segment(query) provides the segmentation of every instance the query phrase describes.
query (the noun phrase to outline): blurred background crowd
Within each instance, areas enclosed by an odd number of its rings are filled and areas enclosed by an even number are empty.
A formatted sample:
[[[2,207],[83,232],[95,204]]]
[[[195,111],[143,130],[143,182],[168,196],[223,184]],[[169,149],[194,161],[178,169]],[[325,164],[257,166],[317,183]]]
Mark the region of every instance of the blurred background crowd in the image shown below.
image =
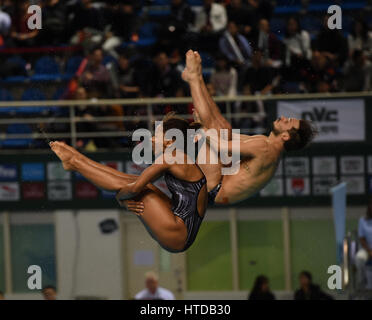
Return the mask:
[[[184,67],[184,54],[189,48],[200,51],[203,60],[204,76],[208,84],[208,90],[215,96],[226,96],[289,93],[320,93],[371,90],[371,65],[372,35],[370,28],[372,13],[367,3],[348,1],[335,1],[343,8],[342,30],[327,28],[327,5],[320,0],[311,1],[303,0],[284,1],[256,0],[111,0],[107,1],[81,0],[64,1],[60,0],[1,0],[0,5],[0,52],[3,63],[0,67],[0,101],[23,100],[93,99],[108,98],[184,97],[189,95],[187,85],[181,80],[181,73]],[[146,108],[129,108],[119,105],[99,108],[80,107],[76,115],[89,119],[96,116],[137,116],[146,114]],[[103,123],[80,123],[77,131],[124,130],[130,131],[145,125],[138,120],[125,122]],[[38,108],[23,110],[1,109],[0,116],[29,115],[48,116],[58,113],[54,108]],[[42,30],[30,30],[26,24],[31,15],[27,9],[32,3],[42,7]],[[127,140],[79,140],[80,146],[100,147],[104,146],[113,147],[128,144]],[[237,128],[253,128],[266,125],[264,118],[238,119],[232,124]],[[153,107],[154,114],[164,114],[172,109],[180,113],[192,113],[192,106],[172,106]],[[255,103],[243,103],[233,107],[233,112],[257,112],[261,107]],[[8,134],[16,132],[28,133],[31,129],[13,126],[1,129]],[[24,143],[13,143],[0,147],[24,147]],[[65,129],[53,128],[57,132]]]

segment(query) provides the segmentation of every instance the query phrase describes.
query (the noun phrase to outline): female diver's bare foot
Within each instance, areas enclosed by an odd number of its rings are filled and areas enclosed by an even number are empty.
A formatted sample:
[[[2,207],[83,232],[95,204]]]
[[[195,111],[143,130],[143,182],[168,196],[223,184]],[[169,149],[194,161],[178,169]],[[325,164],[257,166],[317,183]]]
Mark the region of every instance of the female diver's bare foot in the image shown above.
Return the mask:
[[[66,171],[70,171],[74,170],[73,161],[75,160],[76,156],[76,155],[64,146],[63,143],[59,142],[50,142],[50,146],[52,150],[60,159],[62,161],[63,167]]]

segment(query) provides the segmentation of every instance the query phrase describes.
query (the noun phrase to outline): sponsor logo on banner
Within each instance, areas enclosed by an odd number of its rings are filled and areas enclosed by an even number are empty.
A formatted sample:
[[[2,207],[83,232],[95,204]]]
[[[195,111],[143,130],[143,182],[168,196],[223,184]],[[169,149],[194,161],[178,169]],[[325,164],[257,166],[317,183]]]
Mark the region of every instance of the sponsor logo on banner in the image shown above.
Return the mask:
[[[260,195],[264,197],[269,196],[283,196],[283,180],[280,178],[274,178],[260,191]]]
[[[45,184],[41,182],[27,182],[22,184],[22,195],[23,199],[27,200],[31,200],[44,199],[45,197]]]
[[[305,196],[310,194],[309,178],[287,178],[286,187],[286,191],[287,195],[294,196]]]
[[[20,199],[20,195],[19,184],[14,182],[10,182],[8,183],[0,183],[0,200],[3,201],[19,201]]]
[[[55,181],[51,182],[48,182],[48,199],[51,200],[62,201],[71,200],[72,198],[72,187],[70,182],[64,181]]]
[[[13,164],[0,164],[0,181],[17,181],[18,174],[17,173],[17,165]]]
[[[337,177],[335,176],[331,176],[327,177],[313,177],[313,194],[316,195],[329,195],[330,193],[330,189],[337,184]]]
[[[78,182],[77,182],[75,186],[75,194],[76,198],[85,199],[96,199],[98,196],[98,189],[92,184],[88,182],[82,181]]]
[[[372,156],[368,156],[368,173],[372,174]]]
[[[341,157],[341,174],[364,174],[364,157],[362,156],[344,156],[346,157]]]
[[[71,172],[64,170],[61,162],[50,162],[47,164],[47,168],[48,180],[70,180],[71,176]]]
[[[45,179],[44,164],[42,163],[26,163],[22,164],[22,180],[25,181],[44,181]]]
[[[345,99],[343,100],[321,100],[299,101],[279,101],[277,109],[278,117],[282,115],[288,117],[292,117],[300,119],[304,119],[313,121],[319,130],[319,135],[315,138],[314,142],[360,141],[365,141],[365,108],[363,99]]]
[[[337,162],[335,157],[313,157],[312,161],[312,165],[313,175],[336,175],[337,173]]]
[[[123,163],[120,161],[105,161],[101,162],[101,163],[118,171],[123,172]]]
[[[347,194],[354,195],[358,195],[365,194],[365,181],[364,176],[342,176],[341,179],[342,182],[346,182],[347,186]]]
[[[306,157],[290,157],[285,159],[285,174],[288,176],[305,176],[309,175],[309,159]]]

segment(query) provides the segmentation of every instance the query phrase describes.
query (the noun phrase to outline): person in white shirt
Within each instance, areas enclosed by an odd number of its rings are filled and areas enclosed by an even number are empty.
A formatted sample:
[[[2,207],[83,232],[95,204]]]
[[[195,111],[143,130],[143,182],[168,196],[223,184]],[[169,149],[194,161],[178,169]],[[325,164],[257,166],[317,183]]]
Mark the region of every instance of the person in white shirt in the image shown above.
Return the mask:
[[[175,300],[175,298],[172,292],[166,289],[161,287],[158,285],[159,279],[157,274],[153,272],[149,272],[145,274],[145,282],[146,288],[135,295],[135,300]]]

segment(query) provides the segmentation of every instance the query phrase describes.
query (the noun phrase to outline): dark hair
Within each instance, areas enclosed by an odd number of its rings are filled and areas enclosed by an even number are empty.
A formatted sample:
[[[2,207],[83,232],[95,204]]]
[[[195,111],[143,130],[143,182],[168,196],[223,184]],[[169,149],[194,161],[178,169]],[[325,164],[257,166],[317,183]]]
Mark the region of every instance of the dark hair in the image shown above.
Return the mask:
[[[50,289],[54,290],[55,291],[56,291],[56,287],[51,285],[46,285],[48,286],[43,287],[42,291],[44,294],[45,290]]]
[[[302,276],[306,277],[309,281],[311,284],[312,282],[312,276],[310,272],[308,271],[302,271],[300,274],[300,276]]]
[[[306,120],[300,120],[300,124],[299,129],[291,128],[293,129],[288,130],[289,136],[290,134],[290,139],[284,143],[284,148],[286,152],[294,151],[302,149],[308,145],[314,138],[317,134],[318,132],[316,128],[310,121]]]
[[[188,143],[188,134],[187,130],[192,129],[197,130],[201,128],[202,126],[200,123],[196,122],[189,123],[188,121],[178,116],[176,116],[175,112],[170,112],[166,114],[166,115],[163,119],[163,131],[164,133],[172,129],[177,129],[181,131],[183,135],[184,139],[184,151],[185,153],[188,149],[187,150]]]
[[[292,20],[296,21],[298,27],[297,32],[297,33],[301,33],[302,29],[299,17],[297,16],[291,16],[286,20],[285,33],[285,37],[288,37],[289,36],[288,27],[289,21]]]
[[[257,294],[262,292],[262,286],[264,283],[268,283],[269,281],[268,277],[267,277],[263,275],[260,275],[256,277],[253,288],[252,287],[251,295],[253,294]]]

